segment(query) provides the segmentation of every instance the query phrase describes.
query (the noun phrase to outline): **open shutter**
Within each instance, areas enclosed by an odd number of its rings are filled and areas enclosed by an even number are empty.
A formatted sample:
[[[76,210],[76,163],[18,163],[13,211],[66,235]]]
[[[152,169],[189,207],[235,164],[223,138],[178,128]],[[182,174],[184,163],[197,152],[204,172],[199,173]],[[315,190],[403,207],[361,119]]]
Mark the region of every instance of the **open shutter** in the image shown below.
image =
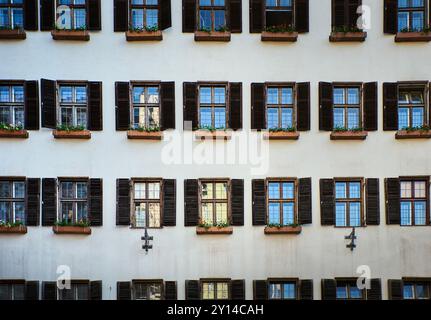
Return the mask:
[[[311,178],[299,178],[298,193],[298,224],[312,224],[312,191]]]
[[[398,14],[398,0],[384,0],[384,33],[389,34],[396,34],[397,32],[398,26],[398,22],[397,18]]]
[[[333,87],[332,83],[320,82],[319,85],[319,130],[324,131],[333,131]]]
[[[336,280],[334,279],[322,279],[322,284],[321,282],[322,290],[322,300],[336,300]]]
[[[41,92],[42,114],[42,127],[50,128],[55,129],[57,124],[56,117],[56,81],[41,79]]]
[[[90,296],[91,300],[102,300],[102,281],[91,281],[90,284]]]
[[[183,87],[183,100],[184,105],[183,110],[183,121],[184,121],[183,125],[185,129],[185,122],[188,121],[192,123],[192,129],[198,128],[198,115],[197,92],[198,88],[196,83],[184,82]]]
[[[130,126],[130,101],[129,82],[116,82],[115,85],[116,120],[116,130],[119,131],[128,130]]]
[[[252,182],[252,222],[254,226],[262,225],[266,225],[266,211],[267,213],[266,199],[265,180],[261,179],[253,179]]]
[[[301,280],[300,283],[300,299],[303,300],[313,300],[314,295],[313,294],[313,280],[309,279],[311,280]]]
[[[182,33],[195,32],[196,26],[196,1],[198,0],[182,0],[182,12],[183,18],[182,29]]]
[[[163,226],[175,226],[176,224],[176,179],[164,179],[163,182]]]
[[[177,282],[175,281],[165,281],[164,299],[167,300],[177,300]]]
[[[45,300],[57,300],[57,283],[55,282],[43,282],[42,285],[42,299]]]
[[[383,131],[393,131],[398,130],[398,83],[383,83],[383,98],[384,104],[383,109]]]
[[[42,226],[53,226],[57,219],[57,179],[53,178],[43,178],[42,181]]]
[[[101,0],[88,0],[86,1],[87,5],[87,12],[89,19],[89,21],[88,30],[93,31],[100,31],[101,29]]]
[[[309,31],[309,0],[296,0],[295,3],[295,21],[296,31],[300,33],[310,32]]]
[[[232,280],[231,283],[231,300],[245,300],[245,280]]]
[[[200,284],[198,280],[186,280],[185,283],[185,300],[200,300]]]
[[[117,282],[117,300],[131,300],[131,283],[129,282]]]
[[[102,179],[89,179],[89,214],[90,218],[91,226],[103,226],[103,183]]]
[[[265,280],[254,280],[253,283],[253,299],[256,300],[267,300],[268,298],[268,292],[267,281]]]
[[[172,26],[171,1],[172,0],[160,0],[160,16],[159,29],[164,30],[171,27]]]
[[[296,126],[298,131],[310,131],[310,85],[309,81],[304,83],[296,83],[296,91],[297,113],[297,122]]]
[[[251,125],[251,129],[261,130],[266,128],[265,113],[265,83],[252,83],[251,86]]]
[[[28,178],[26,182],[26,210],[25,208],[26,216],[26,226],[38,226],[40,221],[39,219],[40,213],[40,178]]]
[[[250,10],[249,19],[250,26],[249,27],[250,33],[260,33],[263,31],[264,27],[264,6],[265,0],[250,0],[249,9]]]
[[[39,294],[39,281],[27,281],[25,287],[25,300],[39,300],[40,295]]]
[[[242,83],[229,83],[229,128],[235,130],[242,129]]]
[[[242,0],[229,0],[229,30],[233,33],[241,33],[242,31]]]
[[[24,0],[23,4],[24,8],[24,29],[30,31],[37,31],[38,29],[38,1],[36,0]]]
[[[341,27],[345,26],[346,20],[346,0],[332,0],[332,27]]]
[[[364,107],[364,127],[363,125],[365,131],[376,131],[378,128],[378,103],[377,96],[378,92],[377,86],[377,82],[372,82],[368,83],[364,83],[363,87]]]
[[[162,82],[160,86],[161,90],[161,130],[171,129],[175,129],[175,82]]]
[[[231,184],[231,203],[232,225],[234,226],[244,226],[244,180],[240,179],[232,179]]]
[[[89,120],[88,129],[95,131],[101,131],[103,128],[103,123],[102,90],[102,82],[89,82],[88,85],[89,100],[88,102],[89,112],[88,110],[89,116]]]
[[[116,198],[117,196],[116,203],[116,225],[126,225],[126,226],[130,225],[131,198],[130,195],[130,179],[117,179],[116,186]]]
[[[114,32],[124,32],[128,30],[129,26],[129,11],[128,6],[129,0],[114,0]]]
[[[388,280],[389,300],[403,300],[403,284],[402,280],[390,280],[392,279]]]
[[[55,0],[40,0],[40,30],[43,31],[50,31],[54,29],[55,23]]]
[[[370,282],[370,289],[367,289],[367,300],[382,300],[382,296],[381,279],[371,279]]]
[[[386,214],[387,224],[393,224],[398,225],[401,223],[400,210],[400,182],[398,178],[386,178],[385,181],[386,205]]]
[[[321,219],[321,225],[335,225],[335,208],[334,185],[334,179],[320,179],[320,197]]]
[[[184,180],[184,208],[185,206],[184,213],[184,226],[197,226],[199,222],[199,201],[198,197],[199,189],[198,180],[194,179]]]
[[[380,199],[379,192],[379,178],[370,178],[366,180],[366,225],[380,225],[380,212],[379,197]]]
[[[39,130],[39,90],[38,81],[25,81],[25,103],[24,107],[25,111],[25,116],[24,118],[25,122],[25,126],[24,126],[26,130]]]

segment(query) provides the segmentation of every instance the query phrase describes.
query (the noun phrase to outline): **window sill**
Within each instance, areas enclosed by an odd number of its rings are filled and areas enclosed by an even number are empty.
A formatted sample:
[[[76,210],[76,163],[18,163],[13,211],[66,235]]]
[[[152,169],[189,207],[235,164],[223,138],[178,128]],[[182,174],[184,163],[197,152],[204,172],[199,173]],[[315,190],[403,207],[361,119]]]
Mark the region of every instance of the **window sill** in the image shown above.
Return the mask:
[[[211,227],[207,228],[203,227],[197,227],[196,230],[196,234],[200,235],[207,234],[222,234],[229,235],[233,233],[233,227]]]
[[[263,31],[261,35],[261,41],[266,41],[285,42],[296,42],[298,37],[298,32],[271,32]]]
[[[395,42],[399,43],[400,42],[427,42],[431,41],[431,32],[427,33],[419,32],[398,32],[395,37]]]
[[[56,234],[75,234],[90,235],[91,233],[91,228],[89,227],[69,226],[53,226],[53,232]]]
[[[25,130],[14,131],[4,130],[0,130],[0,138],[12,138],[27,139],[29,136],[28,132]]]
[[[70,131],[54,130],[53,133],[54,138],[57,139],[91,139],[91,132],[87,130],[77,131]]]
[[[19,29],[15,29],[13,30],[0,30],[0,39],[3,40],[25,40],[26,38],[26,32],[23,30]]]
[[[138,31],[140,32],[134,31],[126,31],[126,40],[129,41],[163,41],[162,30],[152,32],[148,31]]]
[[[302,230],[302,228],[301,226],[291,227],[293,226],[277,227],[271,227],[267,226],[264,230],[264,233],[268,235],[275,234],[300,234]]]
[[[366,40],[367,34],[366,32],[332,32],[330,36],[329,37],[329,41],[332,42],[363,42]]]
[[[8,227],[2,227],[4,226],[0,227],[0,233],[13,234],[26,234],[27,232],[27,228],[26,226]]]
[[[196,139],[204,141],[205,140],[231,140],[231,133],[226,131],[213,131],[213,132],[205,130],[199,130],[194,133]]]
[[[203,31],[196,31],[194,34],[194,40],[197,41],[210,41],[223,42],[227,42],[231,41],[231,33],[229,32],[223,32],[213,31],[209,32]]]
[[[264,132],[263,137],[266,140],[298,140],[300,135],[300,133],[296,131],[294,132]]]
[[[149,132],[134,130],[131,130],[127,131],[127,137],[128,139],[141,140],[159,140],[159,141],[163,139],[163,134],[161,131]]]
[[[86,30],[52,30],[51,33],[53,40],[60,40],[81,41],[88,41],[90,40],[90,36],[88,31]]]
[[[413,131],[399,130],[401,131],[397,131],[395,135],[395,138],[399,140],[406,139],[427,139],[431,138],[431,130],[419,130]]]
[[[345,132],[331,132],[330,139],[333,140],[365,140],[367,137],[368,136],[368,132],[364,131],[347,131]]]

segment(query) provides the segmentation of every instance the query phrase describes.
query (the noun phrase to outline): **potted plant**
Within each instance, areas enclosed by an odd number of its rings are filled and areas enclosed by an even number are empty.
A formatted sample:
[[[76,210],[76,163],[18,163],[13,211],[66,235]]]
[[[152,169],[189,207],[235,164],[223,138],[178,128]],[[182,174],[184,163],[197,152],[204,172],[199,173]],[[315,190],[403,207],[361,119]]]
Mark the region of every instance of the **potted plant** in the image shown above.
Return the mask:
[[[149,26],[137,27],[130,26],[128,31],[126,31],[126,40],[129,41],[159,41],[163,40],[162,32],[159,29],[157,25],[153,26]]]
[[[128,140],[129,139],[134,139],[153,140],[162,140],[162,132],[158,126],[151,127],[141,126],[131,126],[127,133]]]
[[[431,31],[430,27],[428,25],[421,29],[419,29],[405,28],[396,34],[395,38],[395,42],[427,42],[431,41],[431,35],[430,31]]]
[[[355,26],[343,26],[341,27],[333,27],[329,39],[330,42],[364,42],[367,36],[367,33],[360,29]]]
[[[91,230],[89,221],[84,219],[74,223],[72,222],[63,220],[54,222],[53,231],[56,234],[80,234],[89,235],[91,234]]]
[[[270,223],[265,227],[264,232],[266,234],[300,234],[302,230],[302,227],[298,224],[295,223],[291,224],[285,224],[287,225],[282,224],[278,224]]]
[[[0,123],[0,138],[28,138],[28,133],[27,131],[23,129],[22,125],[12,125],[4,123]]]
[[[227,26],[223,25],[222,26],[218,26],[214,31],[210,28],[206,27],[202,27],[198,29],[199,30],[195,32],[194,37],[195,41],[218,41],[227,42],[231,40],[231,34],[228,29]]]
[[[88,41],[90,40],[90,36],[88,31],[86,28],[86,26],[82,26],[77,28],[69,29],[61,29],[56,26],[55,26],[54,30],[51,31],[52,38],[55,40],[61,40],[82,41]]]
[[[195,133],[195,138],[199,140],[230,140],[231,138],[231,133],[227,131],[228,130],[224,127],[203,126],[199,126],[197,131]]]
[[[7,222],[0,220],[0,233],[7,233],[26,234],[27,232],[27,227],[20,221],[15,222],[11,223],[12,222]]]
[[[334,127],[332,133],[331,131],[330,139],[333,140],[365,140],[368,134],[367,132],[363,130],[364,129],[360,127],[354,128],[341,127],[337,126],[338,127]]]
[[[22,40],[26,39],[26,34],[22,27],[18,25],[14,25],[16,26],[0,26],[0,39],[3,40]]]
[[[262,33],[261,37],[261,41],[273,41],[292,42],[296,42],[298,37],[298,33],[292,25],[279,25],[275,26],[267,26],[263,32]]]
[[[200,222],[197,227],[196,232],[198,235],[205,234],[231,234],[233,233],[233,229],[229,224],[229,223],[225,221],[225,222],[212,223],[204,222]]]
[[[59,139],[90,139],[91,137],[91,133],[88,129],[87,131],[84,126],[80,125],[76,126],[70,125],[58,125],[54,131],[53,130],[53,134],[54,138]]]
[[[267,131],[269,132],[264,132],[264,139],[269,140],[298,140],[300,135],[298,131],[293,127],[288,127],[286,128],[271,128]]]
[[[424,126],[420,126],[406,127],[396,132],[396,139],[420,139],[431,138],[431,128],[426,125],[422,125]]]

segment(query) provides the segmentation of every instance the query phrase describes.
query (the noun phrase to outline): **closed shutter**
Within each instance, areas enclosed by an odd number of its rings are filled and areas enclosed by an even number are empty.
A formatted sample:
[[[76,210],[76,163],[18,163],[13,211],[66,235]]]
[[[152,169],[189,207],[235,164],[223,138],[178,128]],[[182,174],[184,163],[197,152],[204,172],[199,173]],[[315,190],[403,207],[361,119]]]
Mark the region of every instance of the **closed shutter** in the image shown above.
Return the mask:
[[[378,92],[377,86],[377,82],[372,82],[368,83],[364,83],[363,87],[364,107],[364,127],[363,125],[365,131],[376,131],[378,128],[378,113],[377,90]]]
[[[336,280],[332,279],[322,279],[322,300],[336,300]]]
[[[103,295],[102,294],[102,281],[91,281],[90,284],[90,296],[91,300],[102,300]]]
[[[129,11],[128,6],[129,0],[114,0],[114,32],[124,32],[128,30],[129,26]]]
[[[171,15],[172,17],[171,10],[171,0],[160,0],[160,16],[159,29],[164,30],[171,27],[172,25],[172,20]]]
[[[389,34],[395,34],[397,33],[398,25],[398,18],[397,20],[398,12],[398,0],[384,0],[384,33]]]
[[[370,289],[367,289],[367,300],[382,300],[382,296],[381,279],[371,279],[370,282]]]
[[[164,179],[163,182],[163,226],[176,226],[176,179]]]
[[[332,0],[332,27],[341,27],[345,26],[346,22],[346,15],[347,17],[346,10],[346,1],[348,0]]]
[[[43,282],[42,285],[42,299],[45,300],[57,300],[57,283],[55,282]]]
[[[102,226],[103,224],[103,179],[89,179],[89,213],[91,226]]]
[[[93,31],[100,31],[101,29],[101,0],[87,0],[87,12],[89,20],[88,30]]]
[[[300,178],[298,184],[298,223],[302,225],[303,224],[312,224],[312,191],[311,178]]]
[[[230,129],[235,130],[242,129],[242,83],[229,83],[229,125]]]
[[[384,104],[383,109],[383,131],[393,131],[398,130],[398,83],[383,83],[383,98]]]
[[[268,298],[268,288],[267,281],[265,280],[254,280],[253,283],[253,299],[256,300],[267,300]]]
[[[401,280],[388,280],[389,300],[403,300],[403,281]]]
[[[265,83],[251,83],[251,104],[252,102],[251,109],[251,129],[261,130],[266,128],[265,113]]]
[[[55,23],[55,0],[40,0],[40,30],[43,31],[50,31],[54,29]]]
[[[400,182],[398,178],[386,178],[385,181],[386,205],[386,214],[387,224],[393,224],[398,225],[401,223],[400,210]]]
[[[182,13],[183,17],[182,30],[183,33],[191,32],[195,32],[196,26],[196,17],[197,11],[196,4],[196,0],[182,0]]]
[[[131,300],[131,283],[129,282],[117,282],[117,300]]]
[[[334,185],[334,180],[330,179],[320,179],[320,197],[321,219],[321,225],[335,225],[335,208]]]
[[[197,83],[185,82],[183,85],[183,100],[184,105],[183,109],[183,113],[184,129],[187,121],[191,122],[192,129],[195,129],[199,127],[198,120],[198,115],[197,92],[198,88]]]
[[[349,0],[348,3],[348,22],[350,27],[357,27],[357,22],[359,18],[362,15],[357,13],[358,9],[358,7],[362,5],[362,0]]]
[[[310,85],[309,81],[304,83],[297,83],[296,86],[297,118],[297,122],[296,126],[298,131],[310,131]]]
[[[266,199],[265,180],[261,179],[253,179],[252,182],[252,222],[254,226],[266,225],[266,214],[267,210]]]
[[[300,299],[303,300],[313,300],[314,295],[313,292],[313,280],[309,279],[311,280],[301,280],[300,283]]]
[[[244,226],[244,180],[240,179],[233,179],[231,182],[231,203],[232,225],[234,226]]]
[[[250,33],[260,33],[263,31],[264,27],[264,6],[265,0],[250,0],[249,7],[250,12],[249,17],[250,26],[249,27]]]
[[[116,186],[116,225],[130,225],[131,200],[130,193],[130,179],[117,179]]]
[[[88,110],[89,115],[89,119],[88,130],[99,131],[103,130],[103,118],[102,95],[102,82],[89,82],[88,85],[89,100],[88,102],[89,112]]]
[[[165,281],[164,299],[167,300],[177,300],[177,282],[175,281]]]
[[[162,82],[160,86],[161,90],[161,130],[171,129],[175,129],[175,82]]]
[[[186,280],[185,283],[185,300],[200,300],[200,282],[197,280]]]
[[[300,33],[310,32],[309,31],[309,0],[296,0],[295,3],[295,21],[296,31]]]
[[[129,82],[115,82],[115,98],[116,110],[115,108],[116,114],[116,131],[129,130],[131,121],[130,116],[130,101]]]
[[[232,280],[231,283],[231,300],[245,300],[245,280]]]
[[[38,226],[40,222],[39,216],[40,216],[40,178],[28,178],[26,182],[26,210],[25,208],[26,216],[26,226]]]
[[[242,0],[229,0],[229,30],[233,33],[241,33],[242,31]]]
[[[42,226],[53,226],[57,219],[57,179],[53,178],[43,178],[42,181]]]
[[[40,295],[39,294],[39,281],[27,281],[25,287],[25,300],[39,300]]]
[[[41,79],[41,92],[42,114],[42,127],[50,128],[55,129],[57,124],[56,117],[56,81]]]
[[[24,107],[25,111],[25,115],[24,119],[25,123],[25,130],[39,130],[39,90],[38,81],[25,81],[25,103]]]
[[[319,130],[324,131],[333,131],[333,88],[332,83],[320,82],[319,85]]]
[[[38,1],[36,0],[24,0],[23,4],[24,6],[24,29],[30,31],[37,31],[38,29]]]
[[[194,179],[190,179],[188,180],[184,180],[184,208],[185,206],[184,213],[184,226],[197,226],[199,222],[199,199],[198,195],[199,191],[199,187],[198,180]]]
[[[380,210],[379,197],[380,199],[379,192],[379,179],[375,178],[370,178],[366,180],[366,225],[380,225]]]

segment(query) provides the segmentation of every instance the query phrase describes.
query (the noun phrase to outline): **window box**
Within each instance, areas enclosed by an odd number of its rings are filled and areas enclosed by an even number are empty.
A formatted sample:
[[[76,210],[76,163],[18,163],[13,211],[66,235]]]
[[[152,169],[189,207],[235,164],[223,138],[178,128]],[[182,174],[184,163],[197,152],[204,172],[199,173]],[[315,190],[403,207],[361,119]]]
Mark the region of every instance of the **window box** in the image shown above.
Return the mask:
[[[331,131],[330,139],[333,140],[365,140],[368,134],[368,132],[364,131],[333,131],[332,133]]]
[[[279,131],[277,132],[265,132],[263,135],[264,139],[267,140],[297,140],[299,139],[300,133],[296,131],[292,132],[288,131]]]
[[[211,32],[203,31],[197,31],[194,33],[194,37],[195,41],[214,41],[229,42],[231,39],[231,33],[227,31],[221,32],[223,31],[209,31]]]
[[[159,41],[163,40],[162,32],[161,30],[153,31],[147,31],[143,30],[145,31],[126,31],[126,40],[129,41]]]
[[[233,232],[233,227],[220,227],[214,226],[212,227],[207,227],[209,228],[201,227],[197,227],[196,230],[196,234],[200,235],[205,234],[232,234]]]
[[[61,40],[82,41],[88,41],[90,40],[90,36],[88,31],[86,30],[53,30],[51,33],[53,40]]]
[[[5,233],[22,234],[26,234],[27,232],[27,227],[23,225],[19,225],[21,226],[8,227],[4,226],[0,226],[0,233]]]
[[[395,37],[395,42],[427,42],[431,41],[431,32],[427,33],[421,32],[398,32]]]
[[[72,226],[53,226],[53,232],[56,234],[77,234],[90,235],[91,233],[91,229],[90,227]]]
[[[431,138],[431,130],[416,130],[412,131],[402,130],[398,130],[395,135],[396,139],[427,139]]]
[[[53,130],[53,134],[54,138],[59,139],[91,139],[91,132],[87,130],[75,131],[57,130]]]
[[[128,139],[132,139],[151,140],[162,140],[163,136],[162,132],[160,131],[152,131],[152,132],[133,130],[129,130],[127,133],[127,135]]]
[[[267,41],[286,42],[296,42],[298,37],[298,32],[273,32],[263,31],[261,35],[261,41]]]
[[[23,130],[0,130],[0,138],[18,138],[27,139],[29,136],[27,130]]]
[[[195,138],[199,140],[230,140],[231,138],[231,133],[226,131],[213,131],[203,130],[199,130],[195,132]]]
[[[266,226],[264,230],[264,233],[267,234],[300,234],[302,230],[302,227],[300,226],[292,226],[274,227]]]
[[[26,34],[24,30],[20,29],[13,29],[9,30],[5,29],[6,30],[0,30],[0,39],[5,40],[22,40],[26,39]]]
[[[329,37],[329,41],[332,42],[362,42],[366,40],[367,34],[366,32],[332,32],[330,36]]]

